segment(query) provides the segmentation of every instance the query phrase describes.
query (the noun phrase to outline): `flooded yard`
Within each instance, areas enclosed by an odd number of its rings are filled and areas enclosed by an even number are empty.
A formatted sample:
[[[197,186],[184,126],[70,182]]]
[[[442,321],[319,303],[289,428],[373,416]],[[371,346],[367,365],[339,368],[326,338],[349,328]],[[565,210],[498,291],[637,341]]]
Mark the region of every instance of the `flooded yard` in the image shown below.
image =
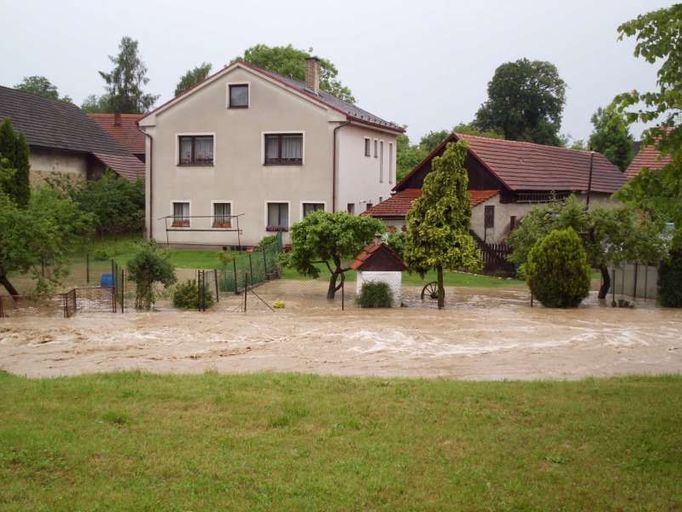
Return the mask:
[[[161,303],[159,311],[151,313],[81,313],[70,319],[25,317],[0,319],[0,369],[19,374],[36,377],[122,370],[193,373],[211,370],[228,373],[264,371],[286,371],[341,375],[436,377],[471,379],[502,379],[575,378],[629,374],[682,373],[682,311],[661,309],[644,303],[633,309],[616,309],[599,305],[593,295],[577,310],[553,310],[540,307],[530,308],[527,289],[517,287],[492,289],[454,288],[447,289],[448,308],[438,312],[433,301],[421,302],[418,288],[403,288],[406,307],[387,310],[364,310],[352,305],[353,294],[348,290],[345,311],[341,311],[340,298],[330,303],[325,300],[325,282],[281,280],[266,284],[255,290],[268,303],[283,299],[286,308],[272,312],[254,295],[248,295],[247,313],[240,312],[241,297],[229,297],[207,313],[176,311]]]

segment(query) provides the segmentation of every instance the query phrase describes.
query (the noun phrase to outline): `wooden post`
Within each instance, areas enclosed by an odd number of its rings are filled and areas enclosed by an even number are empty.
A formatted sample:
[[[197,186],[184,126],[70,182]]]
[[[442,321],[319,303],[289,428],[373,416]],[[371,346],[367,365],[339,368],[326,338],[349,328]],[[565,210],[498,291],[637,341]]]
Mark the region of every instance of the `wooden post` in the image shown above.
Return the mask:
[[[90,263],[89,252],[86,252],[86,284],[89,284],[90,282]]]
[[[341,291],[341,295],[342,311],[346,310],[345,309],[345,279],[343,279],[342,282]]]

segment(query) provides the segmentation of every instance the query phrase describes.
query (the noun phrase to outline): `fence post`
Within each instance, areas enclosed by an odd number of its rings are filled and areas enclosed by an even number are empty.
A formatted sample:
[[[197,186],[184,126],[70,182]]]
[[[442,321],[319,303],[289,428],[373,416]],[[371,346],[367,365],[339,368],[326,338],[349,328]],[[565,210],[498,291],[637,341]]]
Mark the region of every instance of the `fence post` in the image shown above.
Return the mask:
[[[612,272],[612,306],[615,307],[616,303],[615,299],[616,287],[616,270],[615,265]]]
[[[249,269],[251,276],[251,281],[253,284],[253,266],[252,257],[252,253],[248,253],[249,263]]]
[[[248,273],[245,273],[244,282],[244,310],[245,314],[247,310],[247,305],[248,285]]]
[[[90,284],[90,261],[89,252],[86,252],[86,284]]]
[[[121,292],[121,311],[122,315],[124,313],[125,305],[125,269],[121,268],[121,282],[120,286]]]
[[[634,266],[633,288],[633,300],[635,300],[637,296],[637,290],[638,270],[638,263],[635,263]]]
[[[236,266],[236,258],[233,258],[233,272],[234,284],[235,288],[234,293],[237,294],[239,293],[238,290],[237,269]]]
[[[218,275],[218,271],[219,270],[215,269],[213,270],[214,276],[215,287],[216,299],[216,303],[219,303],[219,286]]]

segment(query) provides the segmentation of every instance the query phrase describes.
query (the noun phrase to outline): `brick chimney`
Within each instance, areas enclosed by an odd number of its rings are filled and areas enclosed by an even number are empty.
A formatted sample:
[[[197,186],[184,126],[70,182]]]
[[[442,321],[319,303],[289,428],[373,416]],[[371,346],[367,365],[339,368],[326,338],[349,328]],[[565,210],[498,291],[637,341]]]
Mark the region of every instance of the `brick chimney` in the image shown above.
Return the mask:
[[[121,126],[121,115],[119,112],[115,112],[114,115],[114,126]]]
[[[316,57],[313,56],[306,59],[305,76],[305,81],[306,87],[316,93],[320,92],[319,91],[320,71],[320,60]]]

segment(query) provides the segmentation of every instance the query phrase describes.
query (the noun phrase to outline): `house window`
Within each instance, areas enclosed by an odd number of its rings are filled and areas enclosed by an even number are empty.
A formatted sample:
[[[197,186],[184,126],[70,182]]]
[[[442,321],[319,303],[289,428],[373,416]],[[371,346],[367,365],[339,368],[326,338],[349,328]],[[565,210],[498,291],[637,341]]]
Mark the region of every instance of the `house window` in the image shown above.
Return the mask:
[[[217,202],[213,204],[213,223],[212,227],[217,228],[231,228],[231,204],[223,202]]]
[[[293,133],[289,134],[265,134],[265,165],[302,165],[303,161],[303,134],[299,133]]]
[[[355,203],[347,203],[347,212],[350,214],[354,214],[355,212]]]
[[[179,165],[186,166],[202,166],[213,165],[214,161],[214,137],[211,135],[202,135],[200,136],[179,136]]]
[[[494,228],[495,205],[491,206],[485,206],[484,211],[484,229]]]
[[[289,207],[288,203],[267,203],[267,224],[266,231],[288,231],[288,225]]]
[[[380,183],[384,183],[384,141],[380,141],[379,145],[380,155],[379,160],[380,158]]]
[[[389,174],[388,179],[389,177],[389,183],[393,183],[393,143],[389,142],[388,147],[388,151],[389,171],[388,169]]]
[[[373,203],[369,202],[367,202],[366,205],[366,211],[372,208],[373,207]]]
[[[378,140],[376,139],[374,139],[374,158],[378,158]]]
[[[364,153],[365,157],[370,157],[371,155],[371,143],[370,138],[365,138],[364,141]]]
[[[248,108],[249,104],[249,88],[248,84],[229,84],[229,108]]]
[[[325,207],[326,206],[322,203],[303,203],[303,218],[307,217],[309,214],[314,212],[315,211],[324,211]]]
[[[515,216],[510,216],[509,232],[512,232],[517,226],[517,217]]]
[[[172,202],[173,212],[173,218],[172,227],[190,227],[190,202]]]

